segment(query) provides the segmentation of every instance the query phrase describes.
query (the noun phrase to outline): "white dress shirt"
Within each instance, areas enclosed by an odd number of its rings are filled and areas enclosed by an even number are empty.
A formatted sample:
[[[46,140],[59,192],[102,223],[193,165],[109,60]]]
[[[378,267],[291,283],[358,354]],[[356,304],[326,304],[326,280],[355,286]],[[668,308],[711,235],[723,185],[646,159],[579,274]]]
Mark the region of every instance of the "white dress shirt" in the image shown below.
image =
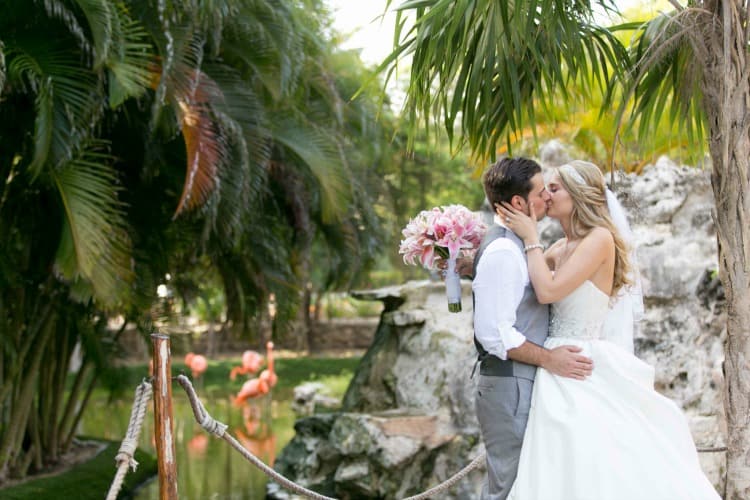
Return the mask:
[[[526,337],[513,327],[516,321],[516,311],[522,299],[525,288],[529,282],[527,263],[521,250],[514,242],[507,238],[497,238],[486,247],[479,261],[472,284],[475,299],[474,312],[474,327],[476,337],[485,350],[503,360],[507,359],[507,351],[520,346],[526,341]],[[499,217],[495,216],[495,223],[504,227]]]

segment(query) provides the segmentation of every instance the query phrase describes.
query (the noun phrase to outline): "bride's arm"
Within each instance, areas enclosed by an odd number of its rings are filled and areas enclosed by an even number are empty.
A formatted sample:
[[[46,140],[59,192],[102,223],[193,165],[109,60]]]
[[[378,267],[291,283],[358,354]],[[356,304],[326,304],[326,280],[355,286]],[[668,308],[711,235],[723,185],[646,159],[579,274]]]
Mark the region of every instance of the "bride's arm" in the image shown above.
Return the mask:
[[[525,246],[535,246],[527,251],[529,274],[537,299],[541,303],[550,303],[558,301],[570,294],[585,281],[593,276],[614,249],[614,241],[610,232],[604,228],[594,228],[578,245],[572,254],[560,268],[555,270],[554,275],[547,264],[555,255],[551,252],[545,254],[541,251],[533,209],[531,209],[532,218],[515,209],[498,207],[502,217],[511,217],[511,222],[506,222],[510,227],[524,242]]]
[[[605,228],[595,228],[581,241],[566,262],[553,274],[549,268],[540,249],[536,248],[527,251],[527,257],[530,277],[537,299],[541,303],[550,303],[558,301],[570,294],[584,282],[592,277],[595,273],[606,261],[608,254],[612,251],[614,243],[611,234]],[[535,234],[523,239],[526,245],[533,245],[538,243],[538,238]]]

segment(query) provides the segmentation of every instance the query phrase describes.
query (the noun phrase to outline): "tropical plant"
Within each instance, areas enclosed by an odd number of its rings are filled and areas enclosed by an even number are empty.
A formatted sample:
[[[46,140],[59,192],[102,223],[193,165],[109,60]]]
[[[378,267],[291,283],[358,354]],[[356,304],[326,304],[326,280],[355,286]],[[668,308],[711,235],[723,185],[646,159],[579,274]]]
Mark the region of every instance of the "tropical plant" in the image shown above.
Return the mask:
[[[354,259],[367,262],[375,247],[370,181],[379,157],[347,155],[359,142],[389,136],[370,122],[377,99],[366,92],[351,106],[343,82],[356,89],[365,75],[333,65],[325,12],[320,1],[220,0],[209,2],[85,0],[9,0],[3,4],[0,33],[0,173],[5,181],[0,199],[0,472],[0,481],[46,467],[70,445],[89,394],[116,354],[117,337],[129,320],[137,322],[145,334],[153,328],[150,313],[158,285],[168,272],[179,296],[192,301],[203,295],[200,285],[223,287],[229,325],[248,336],[272,292],[276,298],[279,325],[293,316],[309,277],[312,242],[318,241],[341,280],[360,271]],[[82,350],[81,363],[66,392],[66,381],[77,345]],[[110,329],[110,319],[120,315],[121,330]]]
[[[537,109],[554,106],[552,99],[568,97],[567,87],[575,81],[585,89],[598,87],[608,98],[603,109],[613,109],[637,122],[640,137],[652,132],[667,109],[671,121],[680,125],[691,141],[700,142],[705,133],[712,162],[712,184],[715,197],[720,269],[728,306],[727,339],[725,351],[725,406],[728,423],[726,499],[737,500],[750,497],[750,373],[746,360],[750,358],[750,211],[748,198],[750,170],[750,122],[746,118],[750,96],[750,61],[748,57],[749,10],[746,2],[705,0],[669,1],[673,9],[644,22],[605,28],[594,13],[616,13],[616,3],[610,0],[561,2],[552,0],[527,0],[512,2],[485,0],[413,0],[400,4],[396,32],[397,46],[382,66],[394,68],[394,62],[406,54],[413,55],[406,111],[413,120],[441,120],[447,133],[484,158],[494,158],[502,142],[509,144],[513,134],[537,123]],[[622,28],[639,32],[633,43],[627,46],[615,35]],[[412,16],[413,24],[403,24],[405,17]]]

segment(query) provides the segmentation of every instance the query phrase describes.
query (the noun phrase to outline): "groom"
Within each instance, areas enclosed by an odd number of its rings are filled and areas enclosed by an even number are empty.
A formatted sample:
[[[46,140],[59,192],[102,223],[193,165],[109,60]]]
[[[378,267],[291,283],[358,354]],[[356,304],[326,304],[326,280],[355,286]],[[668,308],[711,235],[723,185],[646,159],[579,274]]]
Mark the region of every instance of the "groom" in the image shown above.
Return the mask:
[[[579,354],[580,347],[564,346],[549,350],[542,346],[548,334],[549,306],[538,303],[529,278],[523,242],[495,215],[495,223],[488,231],[475,257],[473,283],[475,344],[479,353],[479,377],[476,394],[476,411],[487,454],[488,479],[482,491],[482,500],[505,500],[516,476],[523,437],[529,413],[533,383],[537,365],[558,375],[582,380],[592,373],[592,361]],[[528,215],[533,208],[538,220],[544,217],[550,196],[545,187],[540,166],[532,160],[524,158],[504,158],[490,167],[484,178],[485,194],[492,207],[501,202],[507,202]]]

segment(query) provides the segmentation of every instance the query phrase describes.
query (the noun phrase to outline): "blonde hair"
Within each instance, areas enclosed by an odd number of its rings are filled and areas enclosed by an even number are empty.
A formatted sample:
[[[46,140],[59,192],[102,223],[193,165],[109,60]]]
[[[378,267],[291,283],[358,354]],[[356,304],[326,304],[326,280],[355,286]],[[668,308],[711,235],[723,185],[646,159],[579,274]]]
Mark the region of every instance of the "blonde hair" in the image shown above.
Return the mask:
[[[615,246],[615,261],[613,283],[611,295],[615,296],[621,288],[632,283],[629,277],[630,270],[629,249],[612,220],[608,208],[606,198],[606,186],[604,178],[599,167],[589,162],[578,160],[573,160],[557,168],[557,172],[564,188],[570,194],[573,204],[569,236],[576,239],[584,237],[592,230],[597,227],[604,227],[612,234]]]

